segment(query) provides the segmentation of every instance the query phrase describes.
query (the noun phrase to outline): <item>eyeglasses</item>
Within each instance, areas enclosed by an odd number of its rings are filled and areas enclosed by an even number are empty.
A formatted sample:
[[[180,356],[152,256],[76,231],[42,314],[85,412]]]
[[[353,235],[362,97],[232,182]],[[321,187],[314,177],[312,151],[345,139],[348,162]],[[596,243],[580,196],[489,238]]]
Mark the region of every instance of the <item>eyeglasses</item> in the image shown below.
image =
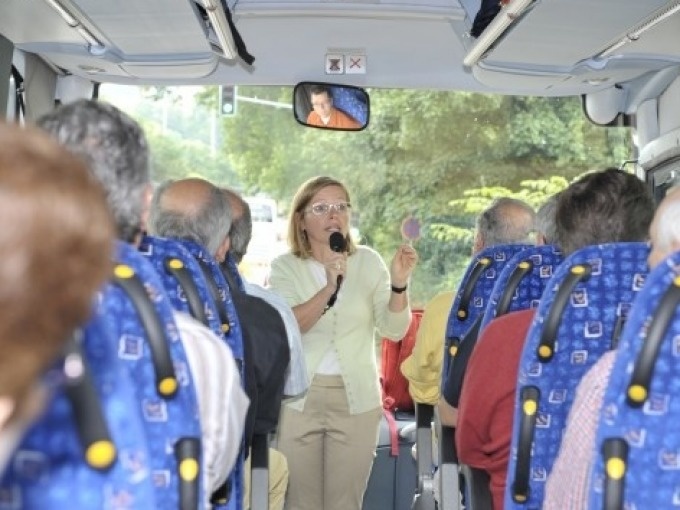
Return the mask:
[[[321,216],[330,214],[331,209],[333,209],[339,214],[347,214],[348,210],[351,208],[351,204],[347,202],[341,202],[333,204],[319,202],[313,204],[304,211],[308,212],[312,212],[316,216]]]

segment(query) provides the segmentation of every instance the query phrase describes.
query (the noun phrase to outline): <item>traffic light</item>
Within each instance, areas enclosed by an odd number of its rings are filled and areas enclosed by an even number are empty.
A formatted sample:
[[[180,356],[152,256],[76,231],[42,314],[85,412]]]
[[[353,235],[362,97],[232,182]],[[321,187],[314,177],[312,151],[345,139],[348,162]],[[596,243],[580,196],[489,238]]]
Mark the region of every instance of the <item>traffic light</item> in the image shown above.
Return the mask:
[[[233,115],[236,113],[237,105],[237,87],[233,85],[224,85],[220,87],[220,113],[223,115]]]

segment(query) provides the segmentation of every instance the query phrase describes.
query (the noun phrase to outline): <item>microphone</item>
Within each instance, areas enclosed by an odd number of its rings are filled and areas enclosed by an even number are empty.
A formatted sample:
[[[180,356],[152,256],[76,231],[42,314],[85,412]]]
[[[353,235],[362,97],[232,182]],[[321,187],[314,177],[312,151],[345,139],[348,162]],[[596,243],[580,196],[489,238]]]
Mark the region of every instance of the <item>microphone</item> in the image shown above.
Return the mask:
[[[342,233],[336,231],[332,233],[329,237],[329,245],[331,250],[337,253],[343,253],[346,249],[346,240]],[[337,280],[337,287],[339,288],[341,284],[343,279],[343,275],[338,275]]]

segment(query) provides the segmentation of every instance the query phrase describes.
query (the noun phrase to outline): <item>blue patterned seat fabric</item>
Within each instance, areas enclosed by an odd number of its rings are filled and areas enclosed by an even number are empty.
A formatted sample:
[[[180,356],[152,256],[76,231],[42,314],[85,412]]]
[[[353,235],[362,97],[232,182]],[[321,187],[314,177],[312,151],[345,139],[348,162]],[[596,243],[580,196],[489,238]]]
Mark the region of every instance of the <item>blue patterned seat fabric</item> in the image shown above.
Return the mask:
[[[134,305],[129,296],[120,285],[109,285],[104,297],[105,313],[109,329],[117,340],[119,358],[123,360],[136,383],[138,404],[142,410],[151,458],[152,475],[157,499],[169,508],[180,508],[180,492],[179,459],[174,450],[177,446],[196,441],[200,444],[201,433],[197,400],[190,369],[173,315],[172,308],[157,273],[148,260],[131,245],[119,242],[117,246],[116,263],[131,268],[143,284],[164,330],[176,380],[176,392],[164,396],[159,393],[149,339]],[[199,485],[198,498],[202,500],[202,476],[196,470],[196,466],[187,465],[186,474],[195,475],[193,481]]]
[[[443,361],[442,381],[446,380],[452,358],[455,354],[455,346],[452,353],[452,346],[462,339],[478,318],[481,319],[496,281],[504,265],[518,252],[528,247],[527,245],[511,244],[513,245],[498,245],[487,248],[476,254],[464,274],[453,302],[447,323],[445,349]]]
[[[608,465],[611,474],[618,467],[624,489],[620,508],[639,510],[650,508],[677,508],[680,504],[680,426],[680,356],[680,309],[677,305],[677,294],[680,283],[680,252],[667,258],[649,274],[643,288],[633,304],[628,321],[624,329],[603,401],[596,441],[595,462],[590,481],[589,509],[605,509],[603,498],[605,464],[601,449],[605,439],[621,442],[628,451],[623,462],[611,461]],[[632,406],[627,402],[628,389],[643,346],[653,342],[654,330],[660,327],[660,346],[655,359],[651,362],[652,376],[644,401]],[[669,320],[667,330],[660,319],[662,307],[658,307],[668,293],[676,292],[676,299],[667,310]]]
[[[145,235],[139,247],[140,253],[149,259],[160,276],[164,287],[172,305],[175,309],[192,315],[187,296],[182,286],[174,276],[166,270],[165,264],[168,259],[175,259],[180,261],[191,277],[203,306],[203,311],[205,315],[206,324],[220,339],[223,335],[216,304],[209,292],[205,278],[197,261],[187,249],[175,240]]]
[[[552,245],[544,245],[540,246],[531,246],[515,254],[503,267],[490,296],[480,328],[482,329],[497,316],[497,307],[504,298],[509,298],[508,292],[512,291],[511,299],[504,313],[508,313],[537,307],[546,284],[550,279],[557,267],[562,261],[562,255],[558,248]],[[509,285],[516,274],[521,277],[510,289]]]
[[[208,275],[212,276],[212,282],[217,286],[218,312],[227,322],[222,321],[221,327],[223,332],[223,337],[231,349],[234,357],[241,368],[241,374],[243,379],[244,348],[241,328],[233,301],[227,284],[216,260],[204,247],[195,242],[187,240],[176,240],[194,256],[203,267]],[[228,502],[225,506],[228,510],[237,510],[242,508],[243,492],[243,469],[244,455],[242,451],[230,478],[231,482],[231,495]]]
[[[101,314],[103,308],[98,306],[88,324],[83,327],[81,344],[84,360],[88,367],[111,438],[115,447],[115,460],[111,466],[101,470],[91,467],[86,461],[71,405],[61,384],[64,379],[64,363],[52,371],[48,381],[56,389],[43,415],[27,432],[0,480],[0,508],[8,510],[27,510],[73,508],[84,510],[114,509],[119,510],[142,510],[159,507],[156,503],[151,477],[150,458],[142,416],[130,374],[117,355],[116,345]]]
[[[232,350],[234,358],[242,363],[243,361],[243,343],[241,329],[228,285],[221,272],[218,263],[208,251],[200,245],[194,242],[186,240],[176,240],[186,249],[203,265],[212,277],[218,289],[218,299],[217,306],[226,312],[227,324],[222,324],[223,335]]]
[[[368,106],[362,99],[366,97],[360,90],[356,90],[350,87],[331,87],[333,95],[333,105],[351,116],[363,125],[368,121]]]
[[[543,294],[533,322],[529,330],[523,352],[520,359],[512,438],[504,508],[540,509],[543,501],[545,481],[550,471],[559,448],[566,420],[578,382],[603,353],[610,349],[617,330],[625,319],[635,296],[643,284],[647,269],[648,246],[643,243],[614,243],[586,247],[573,253],[558,267]],[[533,422],[524,429],[526,440],[522,448],[518,446],[524,411],[527,423]],[[564,306],[551,327],[547,327],[553,314],[560,309],[559,303],[563,296]],[[522,395],[534,392],[527,404],[523,404]]]

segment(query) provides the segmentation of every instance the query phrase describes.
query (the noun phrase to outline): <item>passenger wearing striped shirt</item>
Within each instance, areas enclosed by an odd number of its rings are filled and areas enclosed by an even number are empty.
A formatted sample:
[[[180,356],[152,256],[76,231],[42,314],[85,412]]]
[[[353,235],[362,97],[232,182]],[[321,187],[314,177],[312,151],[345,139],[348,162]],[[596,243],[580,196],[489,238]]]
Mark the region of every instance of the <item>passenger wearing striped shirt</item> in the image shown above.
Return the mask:
[[[583,377],[576,390],[575,397],[568,418],[560,449],[546,483],[544,506],[545,510],[584,509],[588,506],[588,485],[595,455],[598,451],[596,436],[600,411],[617,352],[613,350],[602,355]],[[649,230],[651,248],[648,258],[648,264],[651,270],[665,258],[680,249],[680,225],[677,220],[680,215],[680,188],[673,188],[659,205]]]
[[[141,128],[132,118],[111,105],[96,100],[79,100],[73,103],[66,104],[39,119],[38,124],[71,152],[85,160],[94,176],[104,188],[109,207],[114,217],[120,240],[137,245],[146,226],[152,193],[148,144]],[[205,492],[204,508],[210,509],[209,496],[223,484],[234,465],[239,449],[249,402],[240,385],[240,376],[230,349],[207,328],[190,318],[178,314],[175,318],[197,392],[202,438],[202,463]]]

